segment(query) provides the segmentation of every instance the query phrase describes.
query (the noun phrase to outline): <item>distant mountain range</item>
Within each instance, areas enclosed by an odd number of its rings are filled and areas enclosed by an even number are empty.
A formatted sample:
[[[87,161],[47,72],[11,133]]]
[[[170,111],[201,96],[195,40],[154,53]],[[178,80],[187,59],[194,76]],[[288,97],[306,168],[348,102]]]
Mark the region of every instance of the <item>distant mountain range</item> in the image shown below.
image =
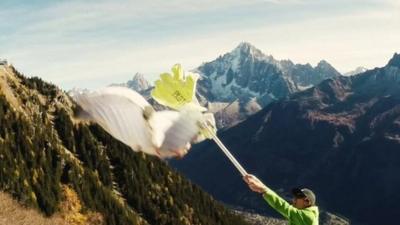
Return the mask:
[[[353,224],[379,224],[394,225],[399,224],[397,216],[400,211],[400,153],[400,54],[395,54],[385,67],[373,69],[351,77],[337,76],[323,81],[314,87],[291,95],[290,98],[274,102],[241,123],[218,134],[223,141],[249,172],[254,173],[272,188],[284,196],[290,196],[289,191],[292,187],[305,186],[315,190],[318,203],[322,208],[349,218]],[[230,204],[256,210],[261,213],[268,213],[268,208],[259,196],[250,192],[235,169],[222,154],[214,142],[208,141],[193,147],[188,156],[182,160],[171,162],[175,167],[218,199]]]
[[[229,127],[245,119],[270,103],[274,101],[286,98],[291,94],[311,87],[326,79],[339,76],[339,72],[324,60],[320,61],[317,66],[313,67],[309,64],[295,64],[289,60],[276,60],[272,56],[266,55],[249,43],[243,42],[230,52],[225,54],[210,62],[204,63],[192,71],[201,75],[197,88],[199,101],[204,105],[208,107],[209,111],[215,113],[218,128],[224,128]],[[122,86],[127,86],[145,95],[150,93],[150,91],[145,92],[149,87],[148,82],[145,82],[143,76],[134,75],[136,76],[125,84],[119,84]]]

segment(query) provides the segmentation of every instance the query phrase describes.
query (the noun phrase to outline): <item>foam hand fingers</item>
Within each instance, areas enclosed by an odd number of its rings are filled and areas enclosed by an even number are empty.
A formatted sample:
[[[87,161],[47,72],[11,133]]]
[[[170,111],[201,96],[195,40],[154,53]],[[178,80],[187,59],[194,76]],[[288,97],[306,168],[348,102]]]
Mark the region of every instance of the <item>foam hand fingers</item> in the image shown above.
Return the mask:
[[[174,80],[181,80],[183,77],[183,71],[180,64],[175,64],[172,68],[172,70],[171,68],[173,74]]]
[[[176,64],[171,68],[172,74],[168,73],[163,73],[160,75],[160,79],[156,81],[156,85],[151,94],[154,99],[161,104],[177,110],[181,108],[184,105],[191,102],[195,97],[195,86],[196,82],[195,78],[191,76],[185,77],[182,69],[180,65]]]

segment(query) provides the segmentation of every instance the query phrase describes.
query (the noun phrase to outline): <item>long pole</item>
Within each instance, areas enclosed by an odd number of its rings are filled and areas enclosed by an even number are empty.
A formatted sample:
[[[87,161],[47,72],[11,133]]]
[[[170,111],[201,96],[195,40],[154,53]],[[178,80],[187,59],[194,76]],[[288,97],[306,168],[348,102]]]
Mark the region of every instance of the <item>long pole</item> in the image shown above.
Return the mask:
[[[207,123],[204,123],[203,125],[211,135],[216,144],[219,146],[222,151],[228,158],[230,160],[240,173],[243,176],[247,175],[247,172],[230,152],[216,135],[214,132]]]

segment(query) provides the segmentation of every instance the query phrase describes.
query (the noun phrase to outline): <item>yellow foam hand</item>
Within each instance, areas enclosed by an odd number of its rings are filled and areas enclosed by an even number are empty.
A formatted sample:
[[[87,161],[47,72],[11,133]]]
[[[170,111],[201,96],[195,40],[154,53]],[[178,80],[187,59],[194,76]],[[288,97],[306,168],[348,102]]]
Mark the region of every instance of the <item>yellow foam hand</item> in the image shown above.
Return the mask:
[[[196,75],[192,74],[185,76],[182,69],[180,64],[177,64],[172,67],[172,75],[168,73],[164,73],[160,75],[160,79],[155,82],[155,88],[152,90],[151,95],[157,102],[161,104],[177,110],[181,108],[184,105],[190,103],[195,100],[195,95],[196,83],[198,78]]]

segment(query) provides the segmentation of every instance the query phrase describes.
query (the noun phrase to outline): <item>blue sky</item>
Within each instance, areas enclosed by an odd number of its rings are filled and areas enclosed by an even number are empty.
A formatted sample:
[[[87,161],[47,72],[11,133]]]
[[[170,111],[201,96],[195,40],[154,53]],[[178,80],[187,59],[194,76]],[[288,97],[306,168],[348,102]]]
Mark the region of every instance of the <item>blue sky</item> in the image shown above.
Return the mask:
[[[95,88],[129,80],[136,72],[140,72],[152,80],[160,73],[168,70],[174,63],[181,63],[188,71],[233,49],[242,41],[250,42],[265,53],[273,55],[276,59],[290,59],[297,63],[310,63],[314,65],[324,58],[341,72],[346,72],[360,66],[371,68],[385,65],[394,52],[400,52],[400,0],[313,0],[217,0],[190,1],[176,0],[135,1],[123,0],[108,1],[102,0],[70,1],[52,0],[0,0],[0,58],[6,58],[22,72],[29,76],[39,76],[66,89],[74,87]]]

